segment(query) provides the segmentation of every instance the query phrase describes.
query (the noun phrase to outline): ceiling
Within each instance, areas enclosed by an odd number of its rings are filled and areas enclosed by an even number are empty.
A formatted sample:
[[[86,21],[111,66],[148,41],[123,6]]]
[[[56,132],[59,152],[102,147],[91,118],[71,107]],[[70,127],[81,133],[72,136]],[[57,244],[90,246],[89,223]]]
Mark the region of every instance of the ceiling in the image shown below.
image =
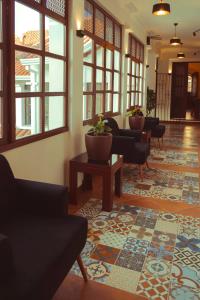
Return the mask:
[[[171,14],[167,16],[160,16],[160,17],[152,15],[152,8],[153,4],[159,2],[155,0],[124,0],[122,1],[118,1],[119,5],[130,15],[131,14],[132,18],[136,18],[139,23],[146,29],[146,32],[155,35],[159,34],[162,38],[161,44],[161,48],[174,47],[169,45],[170,38],[174,36],[174,28],[173,24],[178,22],[177,30],[177,34],[181,39],[185,47],[198,48],[200,49],[200,31],[194,38],[192,32],[200,28],[200,0],[165,0],[165,2],[170,3],[171,7]]]

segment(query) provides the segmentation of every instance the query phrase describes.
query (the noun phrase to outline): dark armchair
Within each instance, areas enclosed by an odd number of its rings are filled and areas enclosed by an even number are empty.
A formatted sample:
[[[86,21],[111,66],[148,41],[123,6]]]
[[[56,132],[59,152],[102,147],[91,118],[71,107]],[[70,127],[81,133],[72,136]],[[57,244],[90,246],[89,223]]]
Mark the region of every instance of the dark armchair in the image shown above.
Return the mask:
[[[140,170],[140,176],[142,180],[143,178],[143,167],[145,163],[146,163],[148,167],[147,159],[150,153],[150,147],[149,143],[144,143],[140,142],[141,138],[141,131],[139,130],[123,129],[119,129],[118,125],[115,119],[111,118],[105,118],[107,121],[106,125],[107,124],[112,130],[113,137],[112,144],[112,148],[111,150],[112,154],[120,154],[124,156],[124,162],[128,163],[132,163],[138,165]]]
[[[151,130],[151,137],[153,138],[157,138],[158,140],[159,148],[160,146],[160,138],[161,138],[163,142],[163,138],[165,131],[166,128],[165,125],[159,124],[159,118],[153,117],[145,117],[145,123],[144,130]]]
[[[67,209],[68,193],[66,187],[55,185],[24,180],[15,178],[9,165],[5,157],[0,154],[0,299],[5,300],[50,300],[68,272],[77,259],[85,280],[87,278],[79,255],[85,244],[87,236],[87,219],[80,217],[67,215]]]

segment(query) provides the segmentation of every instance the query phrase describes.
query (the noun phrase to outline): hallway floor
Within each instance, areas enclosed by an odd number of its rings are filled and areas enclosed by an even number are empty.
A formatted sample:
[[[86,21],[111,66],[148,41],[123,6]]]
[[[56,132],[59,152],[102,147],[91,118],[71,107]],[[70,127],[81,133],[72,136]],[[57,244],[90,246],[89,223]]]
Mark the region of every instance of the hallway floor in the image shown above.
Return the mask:
[[[199,223],[200,213],[200,197],[199,193],[200,153],[200,127],[192,125],[171,124],[166,126],[167,127],[163,145],[161,150],[156,147],[156,142],[152,143],[153,145],[149,162],[150,166],[153,171],[146,170],[144,182],[140,182],[132,166],[130,167],[132,173],[128,172],[128,179],[125,172],[124,179],[123,194],[121,198],[115,198],[115,205],[122,207],[126,205],[139,207],[141,216],[145,211],[152,212],[148,209],[153,209],[154,214],[159,214],[160,210],[165,217],[165,212],[172,215],[181,216],[182,220],[186,221],[181,228],[187,225],[190,229],[196,226],[197,232],[196,238],[192,237],[188,237],[189,240],[194,240],[196,246],[192,249],[189,244],[179,247],[181,243],[185,243],[187,238],[185,237],[177,242],[173,255],[180,261],[183,254],[186,265],[188,259],[194,256],[196,265],[200,265],[200,227]],[[72,275],[68,275],[57,292],[53,300],[88,300],[93,299],[98,300],[102,299],[121,300],[147,299],[185,300],[191,299],[195,300],[199,299],[200,279],[198,274],[194,280],[195,266],[189,263],[189,268],[185,267],[179,272],[186,272],[186,281],[185,286],[178,290],[171,289],[170,295],[164,292],[162,297],[154,292],[151,296],[147,293],[149,280],[143,279],[142,283],[145,287],[145,293],[141,291],[134,296],[133,294],[120,288],[120,284],[110,286],[90,280],[86,285],[80,276]],[[101,199],[101,180],[96,177],[93,192],[85,192],[79,191],[79,206],[70,206],[70,213],[76,213],[84,205],[89,203],[91,198]],[[174,286],[181,284],[181,278],[174,268]],[[156,227],[157,231],[169,230],[169,234],[173,239],[171,230],[174,231],[177,224],[174,223],[171,229]],[[133,177],[131,188],[127,188],[126,183],[126,179],[130,181]],[[169,255],[163,258],[169,263],[175,258],[169,259]],[[142,218],[138,217],[136,221],[143,222]],[[159,219],[156,226],[162,226]],[[177,253],[181,247],[184,253]],[[154,256],[151,250],[149,256]],[[146,226],[138,223],[135,225]],[[192,226],[188,220],[192,220]],[[186,253],[190,253],[188,258]],[[117,261],[121,263],[119,257]],[[97,251],[93,255],[97,255]],[[151,179],[154,175],[154,180]],[[180,229],[178,232],[180,236]],[[158,242],[153,238],[156,243]]]

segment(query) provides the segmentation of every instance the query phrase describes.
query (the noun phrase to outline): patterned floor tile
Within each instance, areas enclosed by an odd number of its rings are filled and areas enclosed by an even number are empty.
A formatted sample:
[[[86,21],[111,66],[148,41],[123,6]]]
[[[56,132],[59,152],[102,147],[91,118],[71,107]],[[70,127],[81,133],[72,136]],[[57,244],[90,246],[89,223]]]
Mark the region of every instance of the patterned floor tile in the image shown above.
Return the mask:
[[[151,244],[148,251],[148,256],[150,256],[159,259],[163,259],[168,261],[172,261],[173,259],[174,251],[174,247],[168,246],[166,245],[164,246],[154,242],[155,243],[151,243]]]
[[[143,273],[147,274],[156,278],[169,278],[171,271],[172,265],[170,261],[165,260],[161,258],[155,258],[148,256],[144,264]]]
[[[167,233],[162,231],[159,231],[155,230],[154,233],[152,240],[152,242],[154,242],[164,246],[169,246],[173,247],[175,245],[176,239],[176,235],[171,233]]]
[[[200,280],[199,271],[195,270],[195,269],[190,267],[177,264],[174,263],[172,267],[172,276],[171,280],[174,284],[187,286],[196,289],[200,289]]]
[[[145,174],[143,182],[139,182],[137,169],[130,165],[125,165],[123,171],[123,192],[130,194],[143,196],[147,197],[151,197],[178,202],[185,202],[191,204],[200,205],[199,179],[199,174],[186,172],[177,172],[169,170],[153,169],[145,169],[144,172]],[[149,186],[144,189],[144,185]]]
[[[200,236],[200,227],[195,227],[191,225],[190,226],[186,226],[182,224],[180,224],[178,228],[178,235],[185,236],[183,237],[190,238],[194,238],[192,237],[199,238]]]
[[[138,284],[136,293],[139,295],[144,297],[150,300],[167,300],[168,298],[168,293],[170,284],[168,278],[156,277],[143,273],[142,273]]]
[[[88,238],[91,242],[96,243],[98,243],[103,232],[100,230],[94,229],[89,227],[88,230]]]
[[[124,244],[126,240],[127,236],[115,233],[109,232],[105,232],[101,237],[99,241],[99,243],[105,245],[119,249],[123,249]]]
[[[171,222],[176,223],[178,221],[178,217],[174,214],[166,212],[162,213],[159,215],[159,217],[160,219],[167,222]]]
[[[98,244],[95,249],[92,253],[90,257],[97,260],[106,262],[110,264],[114,264],[120,252],[120,250],[116,248],[111,247],[104,245]]]
[[[178,231],[179,225],[176,223],[170,222],[159,220],[157,220],[155,228],[156,231],[161,231],[167,233],[171,233],[176,235]]]
[[[170,164],[178,166],[185,166],[197,168],[199,167],[199,163],[198,152],[183,152],[172,150],[162,150],[153,148],[151,151],[151,155],[149,159],[149,162],[166,164]]]
[[[123,250],[122,250],[119,255],[117,260],[115,264],[122,267],[139,272],[141,272],[145,259],[145,255],[137,253],[133,253],[129,251]]]
[[[112,270],[107,280],[106,279],[106,284],[113,287],[132,293],[135,293],[141,273],[114,265],[112,268]]]
[[[90,258],[85,260],[84,261],[84,265],[89,279],[94,280],[101,283],[105,282],[110,274],[112,267],[113,266],[105,262],[99,261]]]
[[[175,248],[174,251],[173,263],[180,265],[187,266],[188,266],[197,270],[197,271],[200,270],[200,253],[191,251],[190,249],[186,248],[181,249],[177,248]]]
[[[139,240],[132,237],[128,237],[124,245],[124,250],[134,253],[140,253],[144,255],[146,255],[147,254],[150,243],[148,241],[144,240]]]
[[[138,216],[135,222],[135,225],[138,226],[144,227],[152,229],[154,228],[156,223],[157,219],[149,218],[147,218],[143,216]]]
[[[187,248],[189,248],[191,251],[200,253],[200,239],[193,238],[189,238],[189,239],[184,236],[180,235],[178,235],[177,238],[176,243],[176,247],[180,249]]]
[[[139,239],[150,241],[152,240],[152,237],[154,230],[146,227],[143,227],[134,225],[130,232],[129,232],[128,236],[129,236]]]
[[[199,300],[200,298],[200,291],[196,289],[190,288],[192,287],[178,285],[174,284],[172,284],[170,288],[169,300]]]
[[[133,224],[129,224],[121,222],[119,222],[115,219],[111,220],[108,221],[108,226],[106,227],[106,231],[108,231],[114,233],[122,234],[123,235],[127,235],[129,233],[133,226]]]

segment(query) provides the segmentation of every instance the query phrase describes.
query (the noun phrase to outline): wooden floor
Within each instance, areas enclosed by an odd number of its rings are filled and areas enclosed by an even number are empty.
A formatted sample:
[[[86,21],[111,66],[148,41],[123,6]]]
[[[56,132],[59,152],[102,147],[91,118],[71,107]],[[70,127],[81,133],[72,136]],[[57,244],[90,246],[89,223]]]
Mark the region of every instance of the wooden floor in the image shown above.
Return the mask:
[[[72,275],[68,275],[52,300],[130,300],[142,300],[146,299],[132,294],[92,281],[85,283],[82,278]],[[159,210],[178,213],[195,217],[200,217],[200,207],[190,205],[185,203],[174,203],[171,201],[152,198],[147,200],[141,196],[126,195],[125,194],[120,198],[115,197],[114,201],[125,204],[123,203]],[[94,178],[94,184],[93,191],[87,192],[78,191],[78,205],[74,206],[70,205],[70,213],[74,213],[91,198],[96,198],[101,199],[102,191],[102,187],[101,178]],[[190,125],[192,126],[185,125],[182,137],[183,139],[192,137],[198,144],[200,146],[200,125]],[[200,173],[200,169],[198,168],[177,167],[163,164],[159,168],[165,169],[169,169],[177,171]],[[173,137],[174,129],[173,131],[173,124],[171,129],[166,131],[166,135]],[[200,147],[191,150],[199,151],[199,159],[200,157]],[[180,149],[180,151],[184,151],[186,149]],[[151,168],[155,167],[152,163]],[[172,149],[174,147],[166,147]]]

